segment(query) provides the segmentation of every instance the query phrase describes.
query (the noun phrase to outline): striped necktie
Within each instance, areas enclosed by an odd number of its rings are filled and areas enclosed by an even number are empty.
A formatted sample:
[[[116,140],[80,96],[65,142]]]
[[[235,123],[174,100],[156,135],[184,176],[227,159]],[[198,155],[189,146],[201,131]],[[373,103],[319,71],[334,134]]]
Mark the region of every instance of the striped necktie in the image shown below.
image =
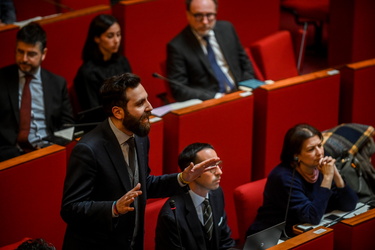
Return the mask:
[[[29,133],[30,133],[31,113],[32,100],[30,88],[30,83],[33,77],[32,75],[26,73],[25,78],[25,84],[23,89],[22,94],[20,109],[19,128],[19,132],[17,138],[17,142],[20,147],[25,151],[23,152],[30,152],[34,150],[28,139]]]
[[[209,41],[209,35],[201,37],[206,41],[207,55],[210,64],[219,83],[219,89],[220,93],[226,93],[228,88],[233,91],[234,87],[232,83],[231,83],[218,64],[216,60],[215,54]]]
[[[210,240],[212,239],[213,227],[213,220],[211,207],[208,199],[205,199],[203,202],[203,214],[204,224],[204,228],[207,234],[208,239]]]

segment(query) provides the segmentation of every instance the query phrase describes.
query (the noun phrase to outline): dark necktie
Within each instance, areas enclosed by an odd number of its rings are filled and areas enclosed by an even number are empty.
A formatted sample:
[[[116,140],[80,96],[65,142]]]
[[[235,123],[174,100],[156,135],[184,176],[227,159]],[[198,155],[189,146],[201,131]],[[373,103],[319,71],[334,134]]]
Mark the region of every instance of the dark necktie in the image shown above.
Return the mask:
[[[18,145],[26,152],[30,152],[34,149],[30,143],[29,144],[28,138],[30,130],[31,116],[31,98],[30,83],[33,76],[29,74],[25,75],[25,83],[22,94],[20,110],[20,115],[19,132],[17,138]]]
[[[215,54],[210,44],[209,40],[209,36],[207,35],[208,36],[203,36],[203,38],[206,42],[207,53],[208,59],[210,64],[219,83],[219,91],[220,93],[224,93],[227,92],[227,85],[231,90],[233,89],[233,85],[228,79],[224,73],[221,69],[216,60]]]
[[[210,206],[208,198],[203,201],[203,214],[204,224],[204,228],[207,234],[209,240],[213,239],[212,238],[213,226],[213,222],[211,206]]]
[[[129,167],[131,170],[134,177],[135,169],[135,146],[134,137],[130,137],[127,141],[127,143],[129,146],[128,159],[128,163]]]

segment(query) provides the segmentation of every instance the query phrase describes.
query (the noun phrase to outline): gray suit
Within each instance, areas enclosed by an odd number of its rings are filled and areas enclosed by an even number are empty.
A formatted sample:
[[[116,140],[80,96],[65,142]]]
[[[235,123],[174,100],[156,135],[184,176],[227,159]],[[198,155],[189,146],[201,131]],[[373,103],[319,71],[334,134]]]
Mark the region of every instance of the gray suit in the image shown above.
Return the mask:
[[[205,100],[213,98],[217,92],[219,92],[218,82],[206,56],[203,51],[199,42],[189,26],[188,26],[171,41],[167,44],[167,72],[168,78],[174,81],[169,83],[174,98],[178,101],[182,101],[195,98]],[[241,44],[234,28],[231,23],[224,21],[217,21],[214,29],[215,37],[221,49],[236,83],[249,79],[254,78],[253,68]]]

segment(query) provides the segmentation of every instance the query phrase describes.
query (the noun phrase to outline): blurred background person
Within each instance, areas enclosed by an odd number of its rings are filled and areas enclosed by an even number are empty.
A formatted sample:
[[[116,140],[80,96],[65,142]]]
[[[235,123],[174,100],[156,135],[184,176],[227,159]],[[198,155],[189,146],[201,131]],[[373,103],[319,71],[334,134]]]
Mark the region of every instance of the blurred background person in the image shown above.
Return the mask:
[[[14,5],[12,0],[0,0],[0,27],[9,24],[16,22],[16,14]]]
[[[218,7],[218,0],[186,0],[186,13],[188,24],[182,31],[167,44],[167,73],[173,97],[177,101],[183,101],[191,99],[197,99],[204,100],[221,97],[223,95],[237,90],[237,84],[242,81],[255,78],[252,65],[244,49],[232,24],[227,21],[217,21],[216,18]]]
[[[281,156],[281,163],[272,170],[268,177],[264,192],[264,197],[263,204],[259,209],[255,221],[250,227],[247,233],[249,235],[270,227],[286,220],[286,236],[293,236],[292,226],[298,224],[307,223],[315,225],[319,224],[324,214],[333,210],[349,211],[355,209],[358,199],[356,193],[345,183],[335,165],[335,159],[329,156],[324,156],[323,137],[320,131],[313,127],[307,124],[299,124],[288,130],[285,136]]]
[[[16,249],[17,250],[56,250],[56,248],[50,243],[41,238],[36,238],[38,239],[30,239],[25,241],[19,245]]]
[[[81,110],[86,110],[100,106],[101,102],[99,96],[99,90],[105,79],[117,75],[129,72],[132,72],[129,62],[121,53],[121,29],[119,24],[115,17],[107,14],[102,14],[95,17],[91,22],[86,40],[82,53],[82,57],[83,63],[79,69],[74,80],[74,85]]]
[[[48,136],[52,136],[54,132],[64,128],[64,124],[73,124],[73,119],[72,110],[68,93],[66,80],[62,77],[54,74],[42,68],[41,65],[47,54],[47,37],[45,32],[39,24],[35,23],[30,23],[18,31],[16,39],[16,49],[15,54],[16,64],[11,65],[0,69],[0,152],[0,161],[8,159],[49,145],[50,143],[44,139]]]

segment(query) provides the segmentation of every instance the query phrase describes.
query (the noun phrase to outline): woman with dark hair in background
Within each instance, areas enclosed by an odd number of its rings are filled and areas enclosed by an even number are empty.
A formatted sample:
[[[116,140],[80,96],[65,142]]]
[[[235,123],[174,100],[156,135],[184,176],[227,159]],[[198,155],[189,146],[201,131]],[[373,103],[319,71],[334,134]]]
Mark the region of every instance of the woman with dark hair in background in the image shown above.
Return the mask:
[[[85,110],[97,107],[101,105],[99,94],[99,90],[105,79],[110,77],[132,71],[129,62],[121,53],[121,29],[119,24],[115,17],[107,14],[102,14],[97,16],[91,21],[88,33],[82,54],[83,63],[79,69],[74,81],[75,90],[78,98],[81,110]]]
[[[315,128],[307,124],[299,124],[288,130],[285,136],[281,156],[280,155],[281,163],[272,170],[268,177],[263,196],[264,198],[263,204],[259,209],[255,221],[250,227],[247,233],[249,235],[265,229],[286,220],[286,230],[287,236],[293,236],[292,229],[293,225],[304,223],[315,224],[319,224],[324,214],[328,212],[336,209],[344,211],[349,211],[355,209],[358,199],[356,193],[344,182],[335,165],[335,159],[329,156],[324,156],[323,139],[321,132]]]

